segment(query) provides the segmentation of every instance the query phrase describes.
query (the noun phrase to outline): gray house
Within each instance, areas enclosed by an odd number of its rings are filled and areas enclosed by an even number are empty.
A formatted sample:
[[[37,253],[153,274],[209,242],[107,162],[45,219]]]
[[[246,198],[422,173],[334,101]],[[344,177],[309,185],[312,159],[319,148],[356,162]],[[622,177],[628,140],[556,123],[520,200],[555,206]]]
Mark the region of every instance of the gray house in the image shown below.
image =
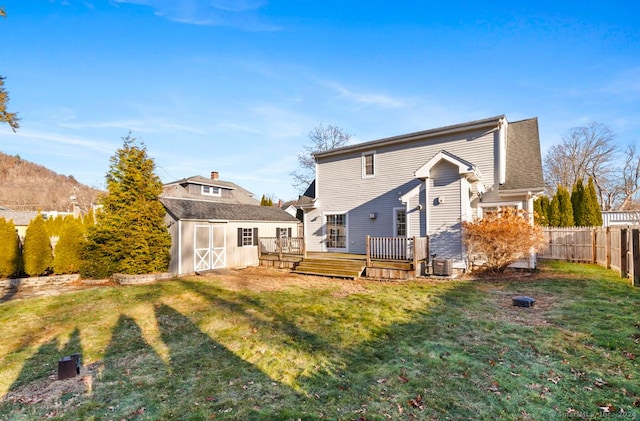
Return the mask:
[[[306,246],[308,251],[335,251],[362,254],[366,252],[366,237],[429,237],[430,252],[451,260],[454,268],[466,269],[467,259],[462,241],[461,222],[483,217],[483,213],[508,206],[532,212],[534,198],[544,192],[537,117],[512,123],[501,115],[495,117],[377,140],[316,153],[316,178],[313,188],[306,192],[306,204],[302,200]],[[534,257],[525,266],[535,266]]]
[[[259,265],[258,237],[289,237],[297,235],[299,220],[277,207],[265,207],[260,205],[250,192],[231,182],[219,180],[218,172],[212,172],[211,178],[196,176],[165,184],[163,193],[160,199],[166,210],[166,220],[169,231],[172,237],[171,256],[169,271],[175,275],[180,275],[220,268],[234,268]]]

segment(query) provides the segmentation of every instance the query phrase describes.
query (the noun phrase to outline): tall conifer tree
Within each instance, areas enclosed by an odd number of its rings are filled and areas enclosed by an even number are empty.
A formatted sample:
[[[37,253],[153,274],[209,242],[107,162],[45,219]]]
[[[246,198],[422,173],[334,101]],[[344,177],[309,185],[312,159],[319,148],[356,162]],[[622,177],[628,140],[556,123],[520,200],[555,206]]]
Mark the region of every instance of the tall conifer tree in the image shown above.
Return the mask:
[[[587,226],[584,221],[585,207],[585,194],[583,182],[582,178],[579,178],[576,182],[573,188],[571,195],[571,201],[574,219],[575,226]]]
[[[164,220],[165,210],[159,199],[163,186],[158,176],[154,173],[155,162],[147,156],[146,146],[136,144],[136,139],[129,136],[123,138],[123,145],[110,160],[110,168],[106,177],[108,193],[101,199],[102,209],[96,216],[96,223],[87,230],[88,243],[83,256],[83,265],[81,272],[84,276],[105,277],[115,273],[138,274],[167,271],[171,239]]]
[[[22,258],[19,240],[14,223],[11,220],[7,221],[3,218],[0,218],[0,278],[5,278],[19,273],[22,269]]]
[[[598,200],[595,185],[593,178],[590,177],[587,187],[584,194],[584,202],[583,225],[588,226],[602,226],[603,222],[601,210]]]
[[[46,273],[53,267],[53,256],[50,238],[45,227],[45,221],[40,213],[35,218],[31,220],[27,228],[25,236],[23,252],[24,265],[24,269],[27,274],[31,276],[38,276]]]

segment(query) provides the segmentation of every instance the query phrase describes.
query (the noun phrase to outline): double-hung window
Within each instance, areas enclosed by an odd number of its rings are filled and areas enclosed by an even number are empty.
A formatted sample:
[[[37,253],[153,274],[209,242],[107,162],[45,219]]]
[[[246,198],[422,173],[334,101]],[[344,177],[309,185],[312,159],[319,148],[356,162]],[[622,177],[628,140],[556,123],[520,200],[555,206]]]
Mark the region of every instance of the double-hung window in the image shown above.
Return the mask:
[[[376,165],[375,152],[366,152],[362,154],[362,178],[368,178],[375,177],[375,172],[376,168],[375,167]]]
[[[221,195],[221,190],[219,187],[203,185],[201,187],[201,194],[203,195],[220,197]]]

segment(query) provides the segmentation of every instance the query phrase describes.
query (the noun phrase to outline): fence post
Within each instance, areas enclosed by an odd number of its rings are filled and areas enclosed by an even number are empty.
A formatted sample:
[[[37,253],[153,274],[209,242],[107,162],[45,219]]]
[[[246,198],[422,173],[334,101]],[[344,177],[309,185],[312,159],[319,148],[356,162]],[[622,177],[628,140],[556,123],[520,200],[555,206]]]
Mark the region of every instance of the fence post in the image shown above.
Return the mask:
[[[633,267],[632,286],[636,287],[640,287],[640,229],[632,229],[632,244],[633,256],[632,254]]]
[[[611,231],[610,227],[606,227],[605,236],[605,247],[606,263],[606,267],[607,269],[611,269]]]
[[[591,235],[592,245],[591,247],[592,251],[592,264],[597,264],[597,238],[598,234],[597,230],[594,226],[590,231],[591,231]]]
[[[370,247],[370,237],[368,234],[366,237],[366,263],[367,267],[371,266]]]
[[[628,277],[630,272],[629,268],[628,259],[629,244],[628,239],[628,228],[622,228],[620,235],[620,265],[621,277],[626,278]]]

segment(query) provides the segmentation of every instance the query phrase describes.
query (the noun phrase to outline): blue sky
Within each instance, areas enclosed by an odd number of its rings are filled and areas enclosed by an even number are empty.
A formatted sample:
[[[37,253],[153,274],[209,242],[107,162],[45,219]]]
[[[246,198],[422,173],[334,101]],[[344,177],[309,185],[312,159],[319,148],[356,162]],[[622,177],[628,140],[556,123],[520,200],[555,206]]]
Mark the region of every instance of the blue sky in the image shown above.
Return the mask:
[[[640,142],[640,1],[499,2],[421,1],[113,0],[0,0],[9,17],[0,21],[0,74],[5,76],[11,99],[9,110],[19,112],[22,127],[15,135],[7,125],[0,126],[0,152],[15,154],[93,186],[103,187],[109,160],[129,132],[145,143],[163,182],[219,171],[221,179],[236,182],[259,196],[265,194],[286,200],[298,197],[288,174],[297,168],[296,156],[308,140],[308,132],[321,123],[337,125],[353,135],[353,143],[505,114],[510,121],[538,116],[543,152],[561,140],[571,128],[595,121],[609,125],[622,145]]]

